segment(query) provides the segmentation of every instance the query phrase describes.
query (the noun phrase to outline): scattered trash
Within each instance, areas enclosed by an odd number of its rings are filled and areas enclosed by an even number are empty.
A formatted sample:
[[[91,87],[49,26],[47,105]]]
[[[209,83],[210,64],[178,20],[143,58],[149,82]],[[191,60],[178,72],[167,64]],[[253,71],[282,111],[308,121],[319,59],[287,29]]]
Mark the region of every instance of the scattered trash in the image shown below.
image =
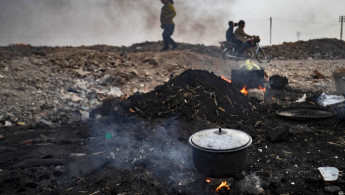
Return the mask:
[[[107,95],[111,95],[115,97],[119,97],[123,95],[124,95],[122,91],[117,87],[111,87],[111,89],[107,94]]]
[[[239,68],[239,69],[244,70],[249,70],[247,71],[254,70],[261,70],[261,68],[256,64],[253,63],[255,62],[248,60],[247,60],[245,64],[242,64]]]
[[[4,76],[0,75],[0,79],[4,79]]]
[[[339,103],[344,102],[345,100],[344,96],[332,95],[327,95],[324,93],[322,93],[318,98],[316,103],[321,106],[324,106],[325,107],[329,105],[333,105]]]
[[[27,124],[24,122],[17,122],[17,125],[21,126],[25,126]]]
[[[258,149],[259,152],[263,152],[263,150],[262,149]]]
[[[5,121],[5,125],[3,126],[7,127],[12,126],[12,123],[8,121]]]
[[[83,153],[72,153],[68,156],[71,157],[77,157],[84,156],[87,154]]]
[[[333,167],[319,167],[318,169],[320,172],[322,176],[325,183],[328,184],[335,182],[338,179],[339,171],[337,168]]]
[[[302,97],[295,101],[298,103],[301,103],[306,101],[306,97],[307,97],[305,93]]]

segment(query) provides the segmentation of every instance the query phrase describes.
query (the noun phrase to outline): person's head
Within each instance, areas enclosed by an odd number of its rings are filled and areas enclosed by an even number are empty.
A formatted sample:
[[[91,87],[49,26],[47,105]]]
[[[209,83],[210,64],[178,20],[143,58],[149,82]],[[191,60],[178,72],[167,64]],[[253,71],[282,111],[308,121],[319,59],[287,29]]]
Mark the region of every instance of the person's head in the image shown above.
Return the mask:
[[[164,4],[168,4],[169,3],[174,4],[173,0],[162,0],[160,1]]]
[[[246,23],[242,20],[241,19],[238,23],[239,28],[244,28],[245,24]]]

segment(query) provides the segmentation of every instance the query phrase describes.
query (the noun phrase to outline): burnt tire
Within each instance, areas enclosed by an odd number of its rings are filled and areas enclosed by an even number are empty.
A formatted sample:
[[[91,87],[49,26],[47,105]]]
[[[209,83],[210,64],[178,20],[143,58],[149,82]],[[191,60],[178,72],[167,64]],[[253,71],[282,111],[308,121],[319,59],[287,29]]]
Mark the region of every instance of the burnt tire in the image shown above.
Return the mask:
[[[271,54],[269,49],[265,48],[259,48],[258,50],[257,48],[256,55],[256,59],[261,63],[268,63],[271,59]]]

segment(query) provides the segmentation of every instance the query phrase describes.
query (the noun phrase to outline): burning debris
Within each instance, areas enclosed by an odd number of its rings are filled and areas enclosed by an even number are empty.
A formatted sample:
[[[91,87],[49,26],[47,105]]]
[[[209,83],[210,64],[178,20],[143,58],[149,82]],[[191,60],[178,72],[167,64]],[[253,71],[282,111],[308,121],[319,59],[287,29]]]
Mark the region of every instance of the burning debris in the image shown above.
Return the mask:
[[[213,122],[225,123],[225,121],[230,122],[234,122],[242,118],[246,118],[250,115],[254,115],[262,109],[258,102],[258,100],[245,97],[240,90],[212,73],[200,70],[187,70],[179,76],[173,79],[161,86],[156,87],[155,90],[145,94],[138,94],[128,98],[129,104],[129,109],[135,110],[134,114],[138,115],[146,119],[151,119],[160,118],[168,116],[176,116],[184,119],[188,121],[197,118]],[[260,118],[260,113],[256,116]]]

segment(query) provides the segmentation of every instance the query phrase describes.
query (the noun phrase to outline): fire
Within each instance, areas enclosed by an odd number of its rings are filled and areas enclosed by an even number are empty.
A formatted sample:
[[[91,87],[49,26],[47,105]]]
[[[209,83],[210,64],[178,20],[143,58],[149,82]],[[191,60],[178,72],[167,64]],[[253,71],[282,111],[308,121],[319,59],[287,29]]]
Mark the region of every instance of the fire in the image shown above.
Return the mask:
[[[263,88],[260,84],[258,87],[261,91],[265,92],[266,90],[267,89]]]
[[[210,183],[212,181],[209,179],[204,180],[208,183]]]
[[[222,182],[217,188],[216,190],[218,193],[218,189],[219,190],[222,188],[228,188],[226,189],[230,190],[230,187],[228,186],[226,181]]]
[[[231,80],[228,79],[222,76],[221,77],[222,79],[230,83],[231,83]]]
[[[249,94],[248,93],[247,89],[246,91],[247,87],[248,86],[244,85],[242,90],[239,91],[245,95]]]

